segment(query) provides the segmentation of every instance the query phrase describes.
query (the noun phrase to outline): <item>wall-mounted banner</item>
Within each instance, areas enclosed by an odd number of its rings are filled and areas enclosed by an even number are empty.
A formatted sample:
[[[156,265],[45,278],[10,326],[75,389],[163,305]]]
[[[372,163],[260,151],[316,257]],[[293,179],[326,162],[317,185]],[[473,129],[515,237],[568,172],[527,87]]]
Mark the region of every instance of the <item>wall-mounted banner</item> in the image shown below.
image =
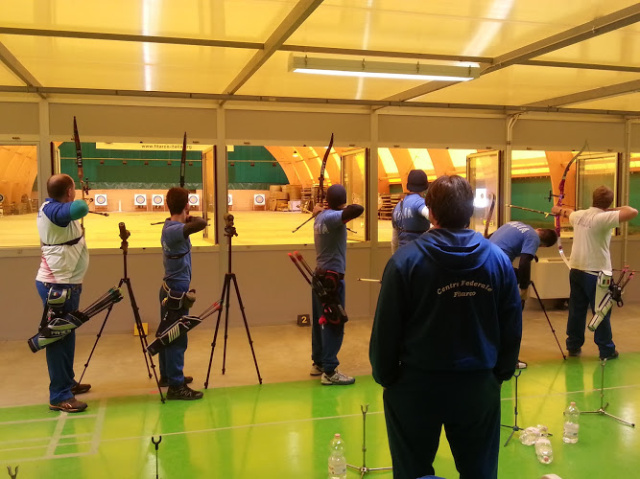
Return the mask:
[[[182,151],[183,146],[181,143],[177,144],[144,143],[114,143],[96,142],[96,149],[113,150],[133,150],[137,151],[141,150]],[[186,147],[187,151],[208,151],[212,149],[212,145],[200,145],[188,144]]]

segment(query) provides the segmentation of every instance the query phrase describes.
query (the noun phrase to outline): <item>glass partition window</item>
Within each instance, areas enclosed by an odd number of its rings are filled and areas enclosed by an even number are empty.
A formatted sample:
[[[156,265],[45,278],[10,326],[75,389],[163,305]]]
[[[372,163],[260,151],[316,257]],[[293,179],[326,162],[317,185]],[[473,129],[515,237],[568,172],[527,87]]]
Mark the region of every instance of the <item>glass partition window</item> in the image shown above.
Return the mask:
[[[391,242],[392,232],[391,216],[396,204],[406,195],[406,185],[409,172],[414,169],[419,169],[425,172],[430,182],[443,174],[466,176],[466,159],[468,154],[474,153],[478,150],[441,149],[429,148],[378,148],[378,155],[378,216],[378,242]]]
[[[511,220],[523,222],[535,228],[554,228],[554,217],[549,214],[555,198],[550,195],[552,188],[549,164],[545,151],[519,150],[512,150],[511,182],[511,195],[510,214]]]
[[[37,147],[33,145],[0,145],[0,247],[35,247],[40,245],[36,225],[36,217],[39,206],[37,182],[38,167],[37,154]]]
[[[368,238],[366,216],[367,205],[366,201],[367,197],[367,180],[368,174],[366,166],[367,162],[367,150],[362,149],[345,152],[343,159],[343,183],[347,191],[347,204],[357,204],[362,205],[365,209],[365,213],[353,220],[347,223],[348,231],[348,240],[355,241],[366,241]]]
[[[640,153],[631,153],[629,188],[629,205],[637,209],[640,209]],[[640,215],[629,222],[628,233],[631,234],[636,235],[640,234]]]
[[[89,191],[85,196],[89,202],[90,213],[84,220],[88,248],[119,248],[121,244],[119,233],[119,224],[124,222],[131,235],[128,241],[131,248],[159,247],[162,224],[170,214],[164,198],[169,188],[180,185],[180,169],[182,144],[130,144],[108,143],[82,143],[84,184],[89,186]],[[189,207],[193,215],[207,217],[212,208],[214,197],[209,188],[205,197],[203,182],[203,158],[211,157],[212,146],[187,145],[185,169],[185,187],[189,192]],[[76,183],[76,200],[82,197],[81,182],[78,176],[75,143],[65,142],[58,147],[59,171],[70,175]],[[190,237],[193,246],[211,245],[212,241],[204,232]]]
[[[496,206],[500,197],[500,179],[501,151],[489,151],[471,154],[467,158],[467,178],[475,195],[474,204],[474,212],[469,227],[486,235],[493,233],[499,227],[499,208]]]

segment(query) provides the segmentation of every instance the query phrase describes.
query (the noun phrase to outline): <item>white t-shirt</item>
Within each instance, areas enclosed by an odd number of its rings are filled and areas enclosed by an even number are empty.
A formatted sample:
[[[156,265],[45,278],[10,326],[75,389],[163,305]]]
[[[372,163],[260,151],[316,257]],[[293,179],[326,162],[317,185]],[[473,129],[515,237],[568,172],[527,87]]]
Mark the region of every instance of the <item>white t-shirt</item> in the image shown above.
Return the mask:
[[[568,217],[574,230],[574,237],[570,260],[571,268],[587,271],[611,271],[610,244],[612,229],[619,226],[619,211],[606,211],[595,207],[591,207],[585,210],[575,211]]]

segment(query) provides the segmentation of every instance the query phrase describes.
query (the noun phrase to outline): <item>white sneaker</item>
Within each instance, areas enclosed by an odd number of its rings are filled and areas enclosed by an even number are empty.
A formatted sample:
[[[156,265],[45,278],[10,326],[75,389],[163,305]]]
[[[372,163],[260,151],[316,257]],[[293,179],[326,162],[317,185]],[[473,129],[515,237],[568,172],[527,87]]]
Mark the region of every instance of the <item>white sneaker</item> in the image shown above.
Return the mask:
[[[526,369],[528,365],[527,364],[526,362],[519,360],[518,360],[516,364],[516,369]]]
[[[330,376],[325,373],[322,374],[321,381],[321,385],[349,385],[355,383],[355,378],[346,375],[342,373],[337,370],[335,370],[333,374]]]
[[[319,376],[323,374],[323,372],[322,368],[315,363],[313,363],[311,367],[310,374],[312,376]]]

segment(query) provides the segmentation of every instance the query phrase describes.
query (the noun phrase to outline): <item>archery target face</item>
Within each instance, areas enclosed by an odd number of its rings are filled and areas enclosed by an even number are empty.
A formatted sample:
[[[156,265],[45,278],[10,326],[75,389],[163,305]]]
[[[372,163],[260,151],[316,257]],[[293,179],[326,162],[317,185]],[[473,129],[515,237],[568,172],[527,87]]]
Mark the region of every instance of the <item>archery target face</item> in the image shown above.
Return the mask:
[[[254,194],[254,205],[256,205],[260,206],[265,204],[266,200],[266,198],[264,194]]]
[[[138,194],[134,195],[134,202],[136,206],[145,206],[147,203],[147,198],[145,194]]]
[[[489,205],[489,201],[487,195],[487,189],[485,188],[477,188],[475,193],[474,206],[477,208],[485,208]]]
[[[94,200],[95,204],[98,206],[106,206],[107,204],[107,195],[105,194],[96,194]]]
[[[228,206],[232,206],[233,204],[233,198],[231,194],[228,194]]]
[[[199,205],[199,195],[195,194],[189,194],[189,199],[188,199],[190,207],[191,206],[195,206]]]
[[[0,194],[0,202],[1,204],[4,200],[4,195]]]
[[[164,196],[160,194],[153,194],[152,197],[152,202],[153,206],[163,206],[164,204]]]

